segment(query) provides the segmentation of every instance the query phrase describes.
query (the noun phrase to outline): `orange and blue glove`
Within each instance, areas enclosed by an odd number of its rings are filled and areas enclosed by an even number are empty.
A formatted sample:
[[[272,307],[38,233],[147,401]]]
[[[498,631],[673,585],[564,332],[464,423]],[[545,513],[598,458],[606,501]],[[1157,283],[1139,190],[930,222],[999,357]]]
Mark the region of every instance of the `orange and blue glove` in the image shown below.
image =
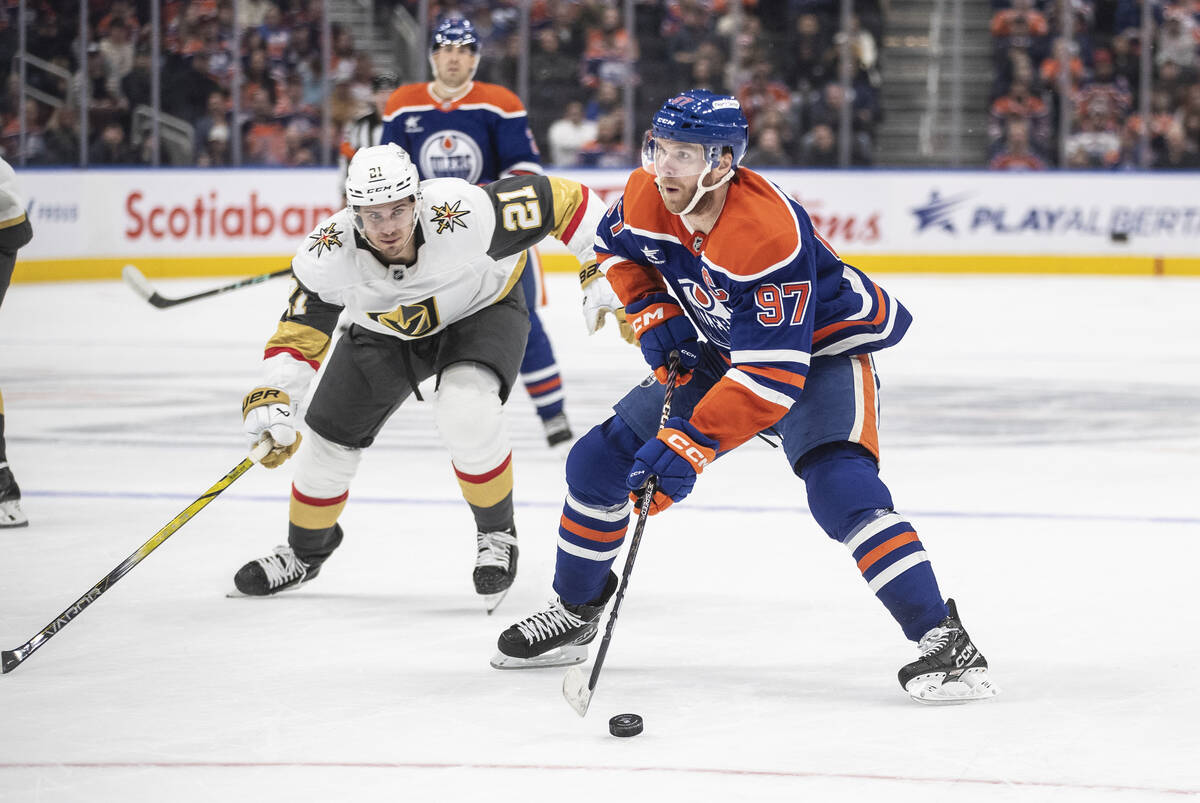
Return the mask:
[[[692,370],[698,365],[700,354],[698,336],[696,330],[679,305],[668,293],[652,293],[625,306],[626,321],[633,329],[644,358],[653,370],[660,384],[666,384],[669,374],[667,365],[672,351],[679,351],[679,368],[676,380],[676,386],[685,384],[692,378]]]
[[[639,490],[643,488],[651,475],[657,476],[657,485],[654,496],[650,503],[650,514],[654,515],[686,497],[694,487],[697,477],[705,467],[715,459],[718,442],[699,431],[688,420],[681,417],[669,418],[655,438],[644,444],[635,454],[633,466],[627,477],[626,484],[636,505],[641,500]]]

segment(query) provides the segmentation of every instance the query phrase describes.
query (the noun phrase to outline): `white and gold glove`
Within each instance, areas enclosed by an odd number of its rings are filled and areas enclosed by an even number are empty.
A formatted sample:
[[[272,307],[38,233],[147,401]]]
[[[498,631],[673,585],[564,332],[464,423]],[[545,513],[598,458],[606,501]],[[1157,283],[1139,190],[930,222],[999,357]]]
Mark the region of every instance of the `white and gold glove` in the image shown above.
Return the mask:
[[[266,468],[275,468],[287,460],[299,447],[302,437],[296,430],[289,396],[285,391],[270,387],[258,387],[247,394],[242,403],[244,430],[252,447],[269,437],[274,445],[271,451],[260,461]]]
[[[626,321],[624,307],[607,279],[599,269],[594,260],[584,265],[580,272],[580,282],[583,293],[582,306],[585,322],[589,335],[594,334],[603,327],[606,321],[605,314],[611,314],[617,320],[621,337],[628,343],[635,344],[637,341],[632,329]]]

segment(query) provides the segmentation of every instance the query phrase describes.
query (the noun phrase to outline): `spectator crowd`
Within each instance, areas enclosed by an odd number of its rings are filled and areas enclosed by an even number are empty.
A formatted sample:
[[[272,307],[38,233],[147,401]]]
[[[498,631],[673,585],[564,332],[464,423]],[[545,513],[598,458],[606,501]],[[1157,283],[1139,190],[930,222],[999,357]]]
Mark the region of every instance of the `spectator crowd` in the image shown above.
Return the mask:
[[[871,165],[882,114],[880,57],[886,0],[856,0],[849,30],[840,31],[837,0],[637,0],[631,37],[620,4],[605,0],[532,0],[527,103],[531,128],[548,164],[564,167],[628,167],[636,162],[641,143],[627,141],[625,86],[633,86],[635,141],[652,111],[680,88],[700,87],[738,96],[752,127],[748,166],[838,166],[841,112],[849,106],[852,165]],[[1200,168],[1200,1],[1148,0],[1154,21],[1152,42],[1141,42],[1142,0],[993,0],[994,85],[989,101],[989,166],[995,169],[1093,168]],[[230,166],[238,149],[245,165],[299,166],[332,163],[345,126],[369,108],[376,69],[391,68],[356,50],[352,31],[334,24],[329,131],[321,131],[325,86],[320,48],[321,0],[240,0],[235,20],[233,0],[161,0],[161,110],[180,122],[162,142],[162,163]],[[27,0],[27,92],[23,108],[26,135],[22,146],[16,2],[8,1],[0,12],[0,151],[9,161],[46,165],[78,164],[83,147],[90,165],[151,164],[151,0],[89,0],[86,56],[80,59],[80,17],[76,0]],[[521,49],[519,0],[433,0],[429,17],[468,16],[484,37],[478,78],[516,89]],[[1142,46],[1151,47],[1148,115],[1142,115]],[[849,92],[838,79],[842,45],[852,54]],[[88,142],[81,146],[80,97],[86,96]],[[391,0],[416,16],[415,0]],[[375,0],[384,20],[389,0]]]
[[[321,164],[323,79],[319,43],[322,0],[240,0],[235,20],[232,0],[161,0],[161,111],[182,122],[176,129],[191,132],[191,143],[178,137],[163,139],[162,164],[232,165],[235,138],[240,145],[243,164],[289,166]],[[27,48],[32,57],[27,68],[25,161],[29,164],[79,164],[84,127],[79,118],[82,96],[86,98],[89,165],[151,164],[152,37],[149,0],[92,0],[89,4],[86,56],[81,59],[78,4],[72,0],[27,0]],[[354,51],[350,31],[334,26],[330,140],[334,148],[340,140],[340,130],[369,98],[373,65]],[[21,155],[17,54],[16,3],[8,2],[0,19],[0,64],[5,90],[0,119],[0,147],[8,160],[18,161]],[[240,58],[242,75],[234,88],[234,63]],[[235,90],[241,114],[233,120]]]
[[[621,5],[601,0],[533,0],[528,110],[532,129],[548,163],[560,166],[626,167],[635,163],[641,142],[626,142],[624,86],[635,87],[637,121],[642,121],[673,92],[698,86],[739,97],[753,126],[747,165],[837,165],[841,107],[852,106],[852,163],[870,165],[880,112],[879,44],[883,17],[876,0],[859,0],[849,38],[855,68],[849,96],[836,81],[841,35],[836,0],[745,0],[736,8],[726,0],[640,0],[635,5],[635,37],[628,36]],[[392,64],[376,64],[355,49],[352,32],[334,24],[330,131],[322,138],[323,79],[320,52],[320,0],[239,0],[236,20],[233,0],[161,0],[160,107],[169,117],[160,155],[163,164],[232,165],[237,142],[245,165],[302,166],[334,161],[344,127],[369,107],[372,75]],[[87,160],[90,165],[151,164],[151,0],[89,0],[86,56],[81,59],[78,4],[73,0],[27,0],[27,50],[36,60],[28,65],[23,154],[20,124],[16,2],[7,2],[0,14],[0,75],[6,91],[0,109],[0,150],[8,159],[36,165],[78,165],[84,128],[79,117],[81,95],[86,95]],[[518,0],[434,0],[430,17],[467,16],[485,35],[478,78],[515,88],[521,45]],[[377,0],[377,8],[386,13],[388,0]],[[400,0],[415,17],[416,4]],[[233,80],[240,59],[240,81]]]
[[[857,0],[849,38],[853,68],[852,89],[848,96],[837,81],[841,35],[838,30],[839,6],[836,0],[742,0],[740,6],[724,0],[640,0],[634,5],[633,36],[629,38],[621,4],[596,0],[534,0],[531,9],[530,95],[527,100],[533,134],[551,163],[561,166],[625,167],[635,163],[642,142],[625,142],[624,86],[635,88],[634,130],[640,134],[652,111],[683,88],[704,88],[738,97],[750,122],[751,144],[745,164],[763,167],[783,165],[837,166],[839,157],[838,137],[842,105],[851,105],[852,164],[871,164],[874,138],[881,117],[879,51],[884,17],[878,0]],[[468,16],[486,35],[480,78],[507,86],[516,86],[520,42],[515,2],[435,1],[433,14]]]
[[[991,24],[996,69],[989,116],[990,168],[1002,170],[1038,170],[1053,166],[1078,169],[1200,169],[1200,3],[1174,1],[1150,2],[1153,36],[1151,42],[1142,42],[1142,0],[1013,0],[996,4]],[[1142,47],[1150,47],[1149,115],[1142,115]]]

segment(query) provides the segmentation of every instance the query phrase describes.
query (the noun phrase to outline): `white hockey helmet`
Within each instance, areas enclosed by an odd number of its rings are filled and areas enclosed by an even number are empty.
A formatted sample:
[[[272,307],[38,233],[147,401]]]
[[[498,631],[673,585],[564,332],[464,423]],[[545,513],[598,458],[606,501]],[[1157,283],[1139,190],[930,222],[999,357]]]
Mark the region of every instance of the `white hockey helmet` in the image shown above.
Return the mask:
[[[347,204],[351,211],[355,228],[372,246],[379,248],[380,244],[372,241],[365,228],[362,208],[413,198],[411,235],[415,233],[421,208],[421,196],[418,171],[407,152],[395,143],[369,147],[358,150],[350,162],[345,183],[345,193]]]
[[[356,208],[394,201],[414,196],[419,207],[420,201],[419,174],[408,153],[394,142],[383,145],[367,147],[357,151],[349,164],[345,185],[345,194],[348,207]]]

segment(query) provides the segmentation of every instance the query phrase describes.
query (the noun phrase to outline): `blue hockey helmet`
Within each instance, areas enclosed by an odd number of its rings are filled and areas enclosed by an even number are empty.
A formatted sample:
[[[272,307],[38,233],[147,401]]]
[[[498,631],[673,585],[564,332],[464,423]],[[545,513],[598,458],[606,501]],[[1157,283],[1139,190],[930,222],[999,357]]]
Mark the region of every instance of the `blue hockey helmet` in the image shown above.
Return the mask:
[[[479,50],[479,38],[473,24],[465,18],[446,18],[439,23],[434,30],[430,45],[430,54],[445,46],[461,46],[468,47],[476,54]]]
[[[748,147],[748,123],[736,98],[700,89],[692,89],[675,96],[665,102],[653,117],[651,130],[643,154],[643,162],[649,171],[654,155],[654,140],[661,139],[703,145],[705,163],[710,168],[716,168],[726,147],[732,152],[732,165],[736,168]]]

